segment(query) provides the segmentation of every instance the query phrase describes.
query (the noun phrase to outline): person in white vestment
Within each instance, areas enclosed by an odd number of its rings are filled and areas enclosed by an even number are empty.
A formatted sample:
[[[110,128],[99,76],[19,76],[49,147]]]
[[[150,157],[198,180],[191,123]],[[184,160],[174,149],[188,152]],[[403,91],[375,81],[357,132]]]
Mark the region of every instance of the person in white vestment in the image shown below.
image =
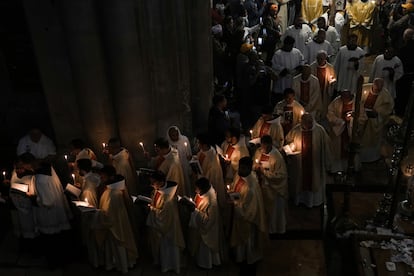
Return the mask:
[[[216,266],[221,264],[220,253],[220,231],[219,212],[216,193],[214,189],[207,178],[203,177],[196,181],[195,186],[196,195],[194,201],[194,205],[190,205],[194,209],[191,215],[189,224],[190,230],[190,239],[189,246],[191,255],[195,257],[196,262],[199,267],[207,269],[211,269],[214,265]]]
[[[273,108],[271,105],[267,105],[262,108],[262,114],[255,124],[252,129],[252,139],[264,137],[262,136],[267,135],[271,135],[275,147],[279,149],[283,146],[284,142],[284,135],[283,128],[280,122],[280,118],[273,118]]]
[[[328,107],[333,97],[336,83],[336,74],[334,70],[333,65],[327,62],[327,53],[324,51],[319,51],[316,57],[316,61],[310,65],[312,75],[316,76],[318,80],[319,84],[322,105],[321,112],[320,117],[321,115],[321,123],[324,121],[327,113]]]
[[[293,77],[297,75],[300,71],[301,67],[304,63],[304,57],[302,53],[298,49],[293,47],[295,40],[292,36],[286,36],[283,41],[283,45],[280,49],[276,51],[272,59],[272,68],[277,76],[277,79],[274,81],[272,90],[273,92],[274,102],[277,102],[283,99],[283,95],[284,89],[291,87]]]
[[[381,54],[376,57],[372,65],[370,74],[369,78],[369,82],[373,82],[374,78],[382,78],[384,81],[384,88],[387,89],[395,101],[396,95],[396,82],[403,76],[404,72],[402,61],[396,56],[392,47],[386,47],[384,54]]]
[[[226,140],[222,143],[221,148],[223,152],[224,166],[223,170],[225,182],[226,185],[232,181],[238,169],[239,161],[242,157],[249,156],[249,152],[247,148],[245,140],[241,136],[240,130],[236,128],[231,128],[226,131]]]
[[[363,59],[365,55],[365,51],[357,46],[357,36],[355,34],[351,34],[348,38],[347,45],[341,47],[339,50],[335,60],[334,68],[337,75],[337,91],[350,90],[354,95],[357,91],[357,82],[359,77],[363,71]]]
[[[301,118],[305,111],[304,107],[300,103],[295,100],[295,91],[291,88],[286,88],[284,92],[284,100],[277,103],[274,110],[274,114],[275,114],[281,117],[281,124],[283,128],[284,133],[285,137],[289,131],[300,122]]]
[[[320,29],[325,31],[326,33],[326,37],[325,39],[331,44],[333,51],[333,53],[329,55],[329,62],[332,63],[334,62],[335,58],[340,46],[340,35],[335,28],[335,27],[328,25],[326,19],[322,16],[318,18],[317,23],[317,30],[315,31],[315,35],[317,34]]]
[[[286,226],[287,222],[286,215],[288,198],[287,171],[285,161],[279,150],[272,145],[272,138],[268,135],[261,136],[261,147],[256,150],[254,157],[255,161],[253,167],[257,174],[262,191],[265,210],[269,227],[269,234],[281,234],[286,232]]]
[[[304,22],[303,17],[299,16],[297,16],[294,21],[294,25],[289,26],[282,36],[282,41],[286,36],[290,36],[295,39],[294,48],[297,48],[303,54],[305,51],[306,45],[312,38],[312,31],[310,27]]]
[[[394,106],[394,99],[384,87],[384,80],[380,78],[375,78],[372,84],[365,84],[363,87],[363,92],[361,98],[361,110],[358,122],[360,126],[359,127],[361,148],[359,154],[361,162],[373,162],[379,160],[381,157],[381,147],[385,141],[384,140],[385,135],[384,130],[385,125],[388,123],[390,115],[392,114]]]
[[[50,138],[43,134],[41,130],[37,128],[32,128],[27,135],[26,135],[19,140],[17,148],[17,157],[24,153],[30,153],[37,159],[48,159],[50,162],[56,154],[56,148],[53,142]]]
[[[295,198],[296,205],[303,204],[309,208],[323,204],[325,201],[325,189],[327,178],[327,172],[329,171],[331,162],[331,142],[329,137],[323,127],[315,122],[311,114],[305,113],[302,117],[301,123],[293,128],[286,136],[286,143],[292,150],[295,155],[291,155],[292,159],[289,163],[289,174],[290,178],[289,183],[291,196]]]
[[[97,190],[100,185],[100,176],[97,174],[92,172],[92,163],[90,159],[77,159],[77,168],[78,166],[80,176],[82,177],[81,188],[82,191],[79,197],[80,200],[88,202],[90,206],[97,207],[99,206],[99,199],[98,195]]]
[[[232,183],[229,191],[230,198],[232,198],[234,207],[232,219],[232,229],[230,237],[230,245],[234,252],[236,262],[240,263],[253,264],[259,261],[263,258],[263,249],[267,227],[262,192],[256,174],[252,170],[253,162],[251,158],[246,156],[240,159],[238,173],[235,177]]]
[[[201,134],[197,135],[197,139],[199,150],[196,155],[202,169],[202,176],[206,177],[210,182],[217,194],[217,200],[220,208],[221,208],[223,212],[226,205],[226,191],[224,181],[222,168],[220,162],[220,160],[215,148],[210,145],[209,136],[206,132]]]
[[[135,167],[132,160],[132,156],[126,148],[122,147],[119,138],[111,138],[108,142],[107,151],[109,154],[109,160],[111,165],[114,166],[118,174],[122,175],[125,179],[126,184],[127,186],[127,190],[130,195],[137,195],[138,186],[138,182]]]
[[[15,163],[15,167],[10,180],[11,187],[10,196],[12,202],[17,211],[11,210],[14,232],[17,236],[25,238],[25,242],[30,246],[31,240],[38,236],[38,232],[36,230],[33,209],[34,207],[31,198],[34,198],[36,194],[35,186],[34,171],[32,167],[32,163],[36,157],[29,153],[25,153],[18,157]],[[13,188],[15,184],[24,184],[27,189],[26,193]]]
[[[149,229],[149,240],[154,264],[160,264],[162,272],[173,271],[178,274],[180,273],[182,256],[182,251],[185,247],[185,243],[182,231],[178,209],[176,193],[178,183],[170,181],[166,181],[165,175],[161,172],[157,172],[151,175],[151,182],[154,189],[152,196],[152,201],[149,206],[150,210],[147,219],[146,224]]]
[[[320,91],[319,81],[315,76],[311,74],[311,68],[307,63],[303,67],[302,73],[297,76],[293,78],[292,87],[296,94],[295,97],[299,102],[305,109],[305,111],[311,113],[315,120],[319,121],[321,119],[322,107],[322,99]]]
[[[317,53],[322,50],[323,50],[327,52],[328,56],[330,56],[334,54],[334,50],[330,42],[326,40],[326,31],[322,29],[319,29],[313,39],[307,44],[305,49],[304,56],[305,62],[309,64],[313,63],[316,59]]]
[[[191,189],[190,177],[191,173],[191,169],[189,165],[189,161],[192,157],[191,145],[189,140],[186,136],[181,133],[180,129],[176,126],[170,126],[167,131],[166,137],[171,147],[177,149],[182,168],[184,177],[185,185],[188,189]]]
[[[332,143],[332,161],[331,172],[346,172],[348,167],[349,155],[349,145],[351,141],[352,134],[353,116],[355,105],[354,97],[350,90],[344,90],[340,92],[340,96],[336,97],[328,106],[327,118],[330,126],[329,131]]]
[[[36,229],[41,235],[42,244],[44,245],[43,249],[50,266],[52,267],[63,263],[66,259],[62,255],[66,253],[63,249],[67,246],[68,241],[65,237],[65,230],[71,229],[70,220],[72,216],[69,206],[60,181],[52,166],[48,162],[37,160],[32,164],[35,171],[35,179],[36,201],[37,205],[34,209],[35,225]]]
[[[113,166],[104,166],[100,171],[101,182],[107,186],[99,201],[99,209],[96,214],[92,228],[96,245],[96,257],[90,260],[94,266],[104,265],[106,270],[115,269],[123,273],[127,273],[129,269],[135,265],[138,257],[138,252],[135,241],[133,225],[131,221],[131,214],[129,204],[130,197],[126,197],[127,188],[124,177],[118,174]],[[90,257],[94,257],[94,252],[89,252]],[[88,248],[88,250],[93,250],[93,248]]]
[[[155,151],[157,155],[154,157],[150,157],[147,153],[147,158],[150,158],[149,164],[149,168],[163,172],[166,176],[166,180],[174,182],[178,185],[177,189],[177,194],[182,196],[185,195],[189,196],[193,193],[193,189],[191,187],[187,186],[184,177],[183,169],[181,165],[180,157],[177,149],[171,147],[167,139],[163,138],[157,138],[154,143]]]
[[[103,166],[103,164],[97,161],[97,159],[96,155],[93,151],[93,150],[87,147],[84,141],[78,138],[77,139],[73,139],[70,143],[70,155],[74,157],[74,164],[69,164],[74,166],[76,165],[76,161],[80,159],[90,159],[92,162],[92,167],[94,168],[101,169]]]

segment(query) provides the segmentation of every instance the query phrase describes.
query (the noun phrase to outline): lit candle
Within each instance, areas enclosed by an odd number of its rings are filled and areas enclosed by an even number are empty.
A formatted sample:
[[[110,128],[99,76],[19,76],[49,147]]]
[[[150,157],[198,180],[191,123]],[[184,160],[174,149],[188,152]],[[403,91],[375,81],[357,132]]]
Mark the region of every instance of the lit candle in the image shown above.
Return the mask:
[[[143,142],[139,142],[140,147],[141,146],[144,153],[146,152],[144,146]]]
[[[255,159],[255,161],[258,165],[259,163],[259,159]]]
[[[190,196],[190,201],[193,202],[192,196],[191,198]]]
[[[262,45],[262,38],[260,37],[258,37],[258,45]]]
[[[253,130],[248,131],[250,132],[250,136],[254,135],[253,134]]]
[[[3,179],[6,179],[6,171],[4,171],[2,172],[3,176]]]
[[[227,189],[229,192],[230,188],[230,185],[227,185]]]
[[[290,146],[292,152],[294,152],[296,148],[295,149],[295,144],[293,143],[291,143]]]
[[[184,142],[184,146],[187,147],[187,142]]]
[[[73,183],[75,184],[75,174],[71,174],[71,175],[73,179]]]
[[[304,113],[304,111],[303,110],[299,113],[301,113],[301,117]]]
[[[103,150],[104,149],[106,149],[106,143],[102,143]]]
[[[85,196],[85,201],[88,205],[89,204],[88,200]]]
[[[226,154],[225,157],[226,160],[228,160],[228,154]]]
[[[65,160],[67,161],[68,160],[68,156],[66,155],[64,155]]]
[[[365,94],[368,92],[365,90],[364,93]]]

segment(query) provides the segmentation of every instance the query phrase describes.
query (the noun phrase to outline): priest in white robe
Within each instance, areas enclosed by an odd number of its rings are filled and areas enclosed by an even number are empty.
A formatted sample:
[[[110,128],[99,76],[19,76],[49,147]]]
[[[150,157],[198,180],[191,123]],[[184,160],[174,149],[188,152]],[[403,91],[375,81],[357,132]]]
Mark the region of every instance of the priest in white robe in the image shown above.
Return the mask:
[[[336,74],[332,64],[327,62],[327,53],[324,51],[319,51],[316,57],[316,61],[310,65],[312,75],[316,76],[318,80],[319,84],[322,105],[321,108],[321,113],[320,115],[322,122],[325,118],[327,113],[328,107],[334,94],[334,91],[336,83]]]
[[[90,206],[97,208],[99,205],[99,199],[98,195],[97,190],[101,183],[100,176],[92,171],[92,163],[90,159],[78,159],[77,162],[77,166],[79,170],[79,173],[82,178],[81,187],[81,192],[79,200],[88,202]]]
[[[221,224],[219,220],[219,212],[216,193],[214,189],[207,178],[203,177],[196,181],[195,185],[196,193],[193,206],[194,210],[191,214],[189,225],[190,229],[190,241],[189,247],[191,255],[195,257],[196,262],[199,267],[206,269],[211,269],[214,265],[216,266],[221,264],[220,253],[220,233],[222,233],[219,228]]]
[[[311,67],[307,64],[303,66],[302,73],[293,79],[292,88],[295,92],[295,97],[299,102],[305,109],[305,111],[311,113],[314,118],[319,121],[321,117],[322,103],[320,88],[318,79],[313,75],[311,73]]]
[[[316,56],[319,51],[323,50],[327,52],[328,56],[334,55],[334,51],[332,46],[329,41],[326,40],[326,34],[325,30],[321,29],[320,28],[315,36],[306,46],[304,54],[305,62],[309,64],[310,64],[316,60]]]
[[[240,160],[238,173],[235,177],[230,189],[231,194],[238,194],[234,199],[234,212],[232,222],[232,229],[230,239],[230,246],[234,250],[236,262],[245,262],[252,265],[263,258],[263,249],[267,228],[262,193],[256,175],[252,170],[253,162],[250,157],[244,157]]]
[[[324,128],[315,122],[311,114],[305,113],[302,117],[301,123],[293,128],[287,135],[286,142],[296,154],[291,156],[292,160],[289,164],[289,175],[291,176],[289,185],[292,186],[292,193],[296,204],[303,204],[309,208],[321,205],[325,202],[325,189],[327,178],[327,172],[329,171],[331,162],[331,142]]]
[[[44,134],[43,134],[41,130],[37,128],[32,128],[27,135],[26,135],[19,140],[17,148],[17,156],[18,156],[24,153],[30,153],[37,159],[47,159],[51,160],[56,154],[56,148],[52,140]]]
[[[173,271],[178,274],[180,273],[181,265],[182,251],[185,246],[184,238],[182,232],[178,209],[176,193],[177,187],[177,183],[170,181],[165,181],[165,174],[158,172],[151,176],[151,181],[154,188],[155,189],[152,195],[152,201],[150,205],[150,211],[148,215],[146,224],[149,230],[149,240],[154,264],[160,264],[162,272]]]
[[[269,230],[268,229],[269,234],[282,234],[286,232],[286,227],[287,221],[286,217],[288,197],[287,172],[285,161],[279,150],[272,146],[272,139],[269,135],[261,136],[261,146],[255,151],[253,169],[256,171],[262,191],[263,199]]]
[[[277,103],[274,110],[274,114],[281,116],[281,123],[283,130],[285,137],[289,131],[296,125],[300,123],[301,117],[304,114],[305,110],[301,104],[295,100],[295,91],[291,88],[286,88],[284,91],[284,100]]]
[[[284,134],[282,126],[280,122],[280,118],[273,118],[273,108],[271,105],[267,105],[262,108],[262,114],[255,124],[252,129],[252,139],[264,137],[262,136],[266,135],[270,135],[275,146],[278,150],[283,146],[284,142]]]
[[[179,155],[177,149],[171,147],[167,140],[164,138],[158,138],[154,143],[157,156],[151,158],[149,163],[149,167],[155,170],[159,170],[166,175],[166,180],[171,181],[177,183],[177,187],[176,190],[178,194],[182,196],[185,195],[189,196],[193,194],[191,187],[187,186],[184,179],[184,175]]]
[[[354,95],[357,90],[357,84],[359,76],[362,74],[363,70],[363,59],[365,55],[365,51],[357,46],[357,37],[354,33],[348,37],[347,45],[341,47],[339,50],[335,61],[334,68],[337,75],[337,91],[350,90]]]
[[[293,47],[296,48],[301,51],[302,55],[305,51],[306,45],[312,38],[312,31],[310,27],[304,22],[303,17],[299,16],[295,18],[294,25],[289,26],[282,36],[282,40],[287,36],[292,36],[295,40],[295,42]]]
[[[127,273],[136,263],[138,256],[138,252],[135,241],[134,234],[128,209],[129,202],[126,201],[130,198],[125,197],[127,188],[124,177],[116,173],[115,169],[111,166],[106,166],[100,171],[101,181],[106,185],[106,189],[102,195],[99,202],[99,210],[96,214],[94,229],[94,236],[98,249],[98,263],[93,263],[95,266],[104,264],[106,270],[115,269],[123,273]]]
[[[370,74],[369,78],[369,82],[373,82],[374,78],[382,78],[384,81],[384,88],[390,93],[395,101],[396,95],[396,82],[402,77],[404,73],[402,61],[395,55],[394,50],[390,47],[388,47],[383,54],[377,56],[374,61],[372,65]]]
[[[119,138],[111,138],[108,142],[108,148],[110,164],[115,167],[117,174],[122,175],[125,179],[125,181],[129,195],[137,195],[138,185],[138,181],[136,172],[135,167],[133,163],[132,158],[129,152],[126,148],[122,147]]]
[[[384,142],[384,127],[388,122],[389,118],[393,111],[394,105],[394,101],[392,97],[384,87],[384,80],[380,78],[375,78],[372,84],[367,84],[363,86],[363,93],[361,99],[361,113],[358,122],[360,124],[359,128],[361,135],[360,139],[361,145],[360,158],[362,162],[372,162],[381,158],[381,146]]]

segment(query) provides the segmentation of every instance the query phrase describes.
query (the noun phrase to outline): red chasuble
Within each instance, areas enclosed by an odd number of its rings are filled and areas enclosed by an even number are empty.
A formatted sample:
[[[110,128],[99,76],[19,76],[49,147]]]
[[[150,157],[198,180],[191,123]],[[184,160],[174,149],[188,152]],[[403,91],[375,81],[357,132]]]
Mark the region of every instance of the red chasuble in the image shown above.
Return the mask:
[[[301,92],[300,101],[306,105],[309,103],[310,97],[310,82],[301,82]]]
[[[242,187],[245,183],[244,179],[243,181],[243,178],[240,177],[234,188],[234,192],[238,192],[240,193]]]
[[[266,122],[264,122],[261,127],[259,137],[261,137],[267,134],[269,134],[269,132],[271,124]]]
[[[270,156],[266,154],[263,154],[262,152],[260,159],[260,161],[266,162],[269,161]]]
[[[235,149],[233,146],[229,145],[227,148],[226,153],[229,159],[230,157],[231,159],[231,156]]]
[[[153,203],[152,201],[152,206],[156,206],[156,204],[158,200],[161,195],[162,194],[158,191],[157,190],[154,196]]]
[[[369,93],[369,94],[364,104],[364,108],[371,109],[373,109],[374,106],[378,96],[378,94]]]
[[[302,149],[301,153],[302,165],[302,190],[305,191],[312,191],[313,178],[312,167],[313,160],[312,153],[312,131],[302,131]]]
[[[326,67],[318,67],[317,70],[317,77],[319,81],[320,88],[321,94],[322,99],[324,99],[324,95],[326,80]]]
[[[194,202],[195,202],[195,206],[197,209],[202,199],[200,195],[198,194],[196,194]]]

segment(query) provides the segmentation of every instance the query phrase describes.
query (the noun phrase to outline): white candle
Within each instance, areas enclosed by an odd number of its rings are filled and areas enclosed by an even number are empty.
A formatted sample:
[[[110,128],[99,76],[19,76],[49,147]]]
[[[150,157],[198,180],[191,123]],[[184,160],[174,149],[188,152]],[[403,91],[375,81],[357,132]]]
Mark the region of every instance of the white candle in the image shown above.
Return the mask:
[[[106,143],[102,143],[103,150],[104,149],[106,148]]]
[[[192,196],[191,198],[190,196],[190,201],[193,202]]]
[[[302,109],[301,113],[301,117],[304,113],[304,112]]]
[[[251,136],[253,135],[253,130],[251,130],[249,131]]]
[[[258,165],[259,163],[259,159],[255,159],[255,161]]]
[[[364,93],[365,94],[368,92],[365,90]]]
[[[3,179],[6,179],[6,171],[4,171],[2,172],[3,176]]]
[[[73,183],[75,184],[75,174],[71,174],[71,175],[73,179]]]
[[[262,38],[260,37],[258,37],[258,45],[262,45]]]
[[[226,154],[225,157],[226,160],[228,160],[228,154]]]
[[[227,185],[227,189],[229,192],[230,188],[230,185]]]
[[[85,196],[85,202],[88,203],[88,200]]]
[[[68,160],[68,156],[66,155],[64,155],[65,160],[67,161]]]
[[[143,142],[139,142],[140,147],[141,146],[144,153],[146,152],[144,146]]]

